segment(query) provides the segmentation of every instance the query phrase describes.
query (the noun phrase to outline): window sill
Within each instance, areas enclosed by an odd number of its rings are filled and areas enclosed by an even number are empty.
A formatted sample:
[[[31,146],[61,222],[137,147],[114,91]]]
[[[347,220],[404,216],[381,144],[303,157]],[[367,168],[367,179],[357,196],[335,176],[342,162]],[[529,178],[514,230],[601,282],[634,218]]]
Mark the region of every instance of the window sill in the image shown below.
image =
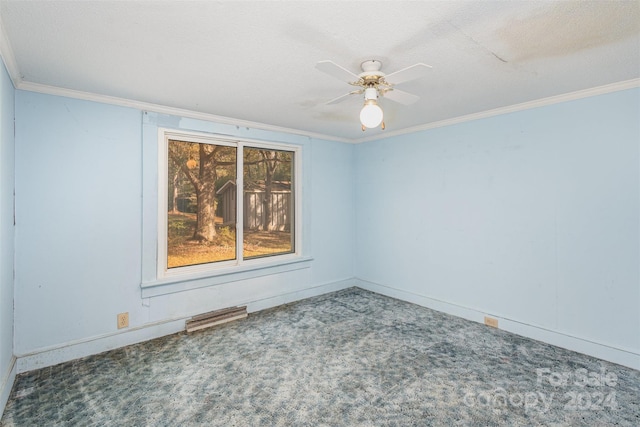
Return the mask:
[[[313,257],[299,257],[284,261],[283,260],[246,265],[241,267],[236,266],[228,268],[203,273],[164,278],[141,284],[142,294],[142,298],[146,298],[179,292],[243,280],[285,272],[309,268]]]

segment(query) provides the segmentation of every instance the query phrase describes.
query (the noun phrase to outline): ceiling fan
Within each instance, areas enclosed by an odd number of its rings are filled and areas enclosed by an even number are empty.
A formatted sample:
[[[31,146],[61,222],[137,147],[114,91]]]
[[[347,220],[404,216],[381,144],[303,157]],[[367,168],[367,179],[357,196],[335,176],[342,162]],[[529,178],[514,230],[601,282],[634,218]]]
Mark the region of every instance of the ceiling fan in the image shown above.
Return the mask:
[[[361,111],[360,116],[363,132],[367,128],[374,128],[380,125],[384,131],[385,127],[383,119],[383,112],[377,102],[378,98],[381,96],[404,105],[409,105],[419,100],[418,96],[396,89],[395,85],[423,77],[431,66],[423,63],[418,63],[403,69],[387,74],[381,71],[382,65],[381,61],[373,59],[361,63],[362,73],[356,74],[330,60],[319,61],[316,65],[317,69],[359,88],[326,102],[327,105],[335,104],[347,99],[352,95],[359,95],[364,94],[364,105]]]

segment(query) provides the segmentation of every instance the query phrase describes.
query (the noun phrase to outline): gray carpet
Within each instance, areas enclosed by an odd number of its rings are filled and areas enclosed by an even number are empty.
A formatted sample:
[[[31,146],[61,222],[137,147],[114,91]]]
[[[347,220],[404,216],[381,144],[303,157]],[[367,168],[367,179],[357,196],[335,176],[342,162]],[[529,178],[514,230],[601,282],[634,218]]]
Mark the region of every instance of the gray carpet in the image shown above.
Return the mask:
[[[353,288],[250,315],[248,319],[188,335],[182,333],[47,368],[18,376],[1,422],[5,426],[75,425],[104,426],[274,426],[551,425],[640,426],[640,372],[366,291]]]

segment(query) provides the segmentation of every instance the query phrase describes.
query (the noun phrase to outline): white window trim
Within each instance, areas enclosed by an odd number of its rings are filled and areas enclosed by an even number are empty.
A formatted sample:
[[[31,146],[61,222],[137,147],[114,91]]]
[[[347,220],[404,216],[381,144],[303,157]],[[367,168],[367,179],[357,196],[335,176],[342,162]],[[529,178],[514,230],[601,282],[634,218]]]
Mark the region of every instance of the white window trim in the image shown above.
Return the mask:
[[[158,169],[157,268],[157,277],[153,286],[195,279],[227,275],[288,265],[291,269],[304,268],[295,264],[311,259],[302,255],[302,198],[302,146],[225,136],[164,128],[158,128]],[[236,184],[238,189],[243,189],[243,160],[242,151],[245,146],[251,147],[290,151],[294,152],[294,169],[293,174],[294,196],[294,248],[296,252],[251,259],[242,259],[243,231],[241,224],[236,223],[236,260],[226,261],[167,269],[167,252],[168,172],[168,139],[177,139],[192,142],[231,146],[237,147],[237,177]],[[237,196],[236,201],[236,220],[243,217],[244,197]]]

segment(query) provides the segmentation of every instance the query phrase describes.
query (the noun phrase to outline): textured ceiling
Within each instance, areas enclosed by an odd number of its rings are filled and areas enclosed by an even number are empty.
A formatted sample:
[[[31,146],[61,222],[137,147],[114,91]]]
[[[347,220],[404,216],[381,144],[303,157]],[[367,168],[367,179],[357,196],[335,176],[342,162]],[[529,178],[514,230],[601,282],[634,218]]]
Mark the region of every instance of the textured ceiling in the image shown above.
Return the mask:
[[[433,66],[426,77],[399,85],[399,89],[421,96],[419,102],[406,107],[382,98],[387,133],[557,95],[640,78],[640,1],[559,2],[435,1],[413,2],[235,1],[0,1],[0,7],[4,33],[3,56],[19,88],[34,83],[195,111],[352,140],[379,135],[380,129],[361,131],[358,116],[362,101],[360,97],[333,106],[324,103],[350,90],[350,86],[315,69],[316,62],[329,59],[357,73],[363,59],[380,59],[387,74],[421,61]]]

